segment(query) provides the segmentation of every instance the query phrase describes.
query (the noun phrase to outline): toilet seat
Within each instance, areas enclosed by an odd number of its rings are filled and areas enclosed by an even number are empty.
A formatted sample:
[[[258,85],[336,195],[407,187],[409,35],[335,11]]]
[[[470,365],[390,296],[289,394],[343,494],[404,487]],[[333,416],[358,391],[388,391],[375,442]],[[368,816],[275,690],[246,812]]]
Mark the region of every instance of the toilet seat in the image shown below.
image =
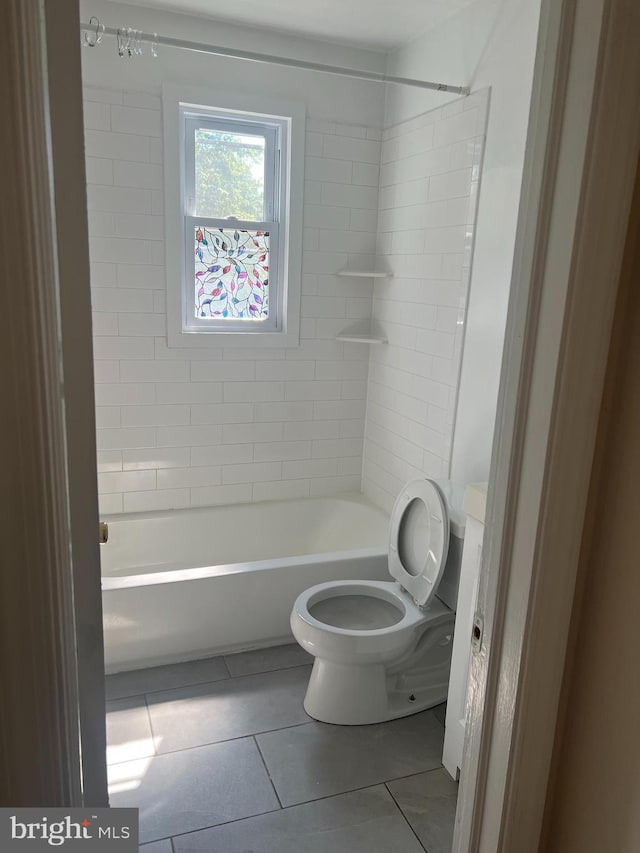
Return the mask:
[[[306,624],[322,632],[343,636],[363,638],[393,634],[413,626],[423,618],[422,612],[398,589],[397,585],[389,581],[356,580],[350,581],[339,580],[321,583],[309,588],[298,596],[294,609]],[[351,627],[333,625],[315,616],[313,612],[317,604],[344,596],[365,598],[373,597],[387,602],[398,610],[399,618],[391,625],[374,627],[367,629],[355,629]]]
[[[347,637],[386,637],[402,633],[423,621],[423,613],[429,609],[441,612],[435,593],[446,564],[449,544],[449,521],[445,502],[437,485],[432,480],[418,479],[406,484],[396,501],[391,514],[389,532],[388,563],[390,575],[400,584],[401,589],[387,581],[332,581],[313,586],[298,596],[293,611],[310,628],[323,634]],[[400,611],[399,618],[390,624],[366,628],[351,626],[316,617],[312,611],[319,604],[339,596],[358,597],[365,608],[369,597],[384,599]]]
[[[435,594],[447,560],[450,533],[448,515],[443,497],[437,485],[429,479],[417,479],[406,484],[396,499],[391,515],[389,538],[389,572],[411,596],[416,604],[421,607],[427,606]]]
[[[310,588],[298,596],[291,615],[291,625],[294,635],[311,654],[316,653],[321,647],[323,658],[337,661],[362,662],[384,661],[389,658],[394,658],[407,645],[407,640],[419,626],[430,623],[435,625],[452,617],[451,611],[435,597],[427,609],[420,609],[393,581],[374,581],[354,580],[325,582]],[[391,603],[399,610],[400,618],[392,625],[367,629],[357,629],[329,624],[315,617],[313,613],[316,604],[342,596],[375,597]],[[302,628],[305,640],[300,640]]]

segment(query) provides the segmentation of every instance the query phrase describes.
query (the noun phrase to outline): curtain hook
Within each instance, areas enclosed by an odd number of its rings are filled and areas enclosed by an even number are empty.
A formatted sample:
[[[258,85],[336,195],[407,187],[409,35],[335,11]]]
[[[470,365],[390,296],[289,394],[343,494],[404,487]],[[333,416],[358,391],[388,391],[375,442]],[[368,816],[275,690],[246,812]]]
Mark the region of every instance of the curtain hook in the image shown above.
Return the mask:
[[[105,26],[101,24],[98,18],[94,16],[92,16],[89,21],[89,25],[95,26],[95,32],[93,38],[89,31],[85,31],[83,42],[85,46],[94,47],[101,42],[105,31]]]
[[[124,29],[119,27],[117,31],[117,48],[119,56],[122,57],[124,56],[125,48],[125,42]]]
[[[157,33],[154,32],[153,36],[153,40],[151,44],[151,53],[153,58],[157,58],[158,56],[158,52]]]

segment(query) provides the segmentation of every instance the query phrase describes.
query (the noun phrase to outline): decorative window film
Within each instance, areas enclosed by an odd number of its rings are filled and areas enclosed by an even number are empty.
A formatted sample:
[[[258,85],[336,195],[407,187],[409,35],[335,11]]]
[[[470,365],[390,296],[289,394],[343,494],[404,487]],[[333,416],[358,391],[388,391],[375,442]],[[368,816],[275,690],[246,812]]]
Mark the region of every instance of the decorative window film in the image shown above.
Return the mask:
[[[269,319],[269,275],[270,233],[265,231],[230,228],[213,228],[197,225],[195,229],[195,318],[216,321],[238,320],[248,323],[262,323]]]

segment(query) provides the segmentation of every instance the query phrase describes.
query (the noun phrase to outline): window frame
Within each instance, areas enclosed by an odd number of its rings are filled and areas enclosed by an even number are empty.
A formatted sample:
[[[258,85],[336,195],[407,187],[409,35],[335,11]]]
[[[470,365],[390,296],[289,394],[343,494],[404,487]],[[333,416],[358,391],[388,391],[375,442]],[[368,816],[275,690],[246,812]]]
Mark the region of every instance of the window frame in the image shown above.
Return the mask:
[[[254,94],[227,92],[223,96],[208,89],[165,85],[163,85],[167,318],[167,343],[169,347],[273,346],[288,347],[299,345],[304,167],[305,110],[303,104]],[[193,243],[193,228],[197,223],[205,227],[269,231],[269,278],[270,318],[265,321],[199,319],[194,316]],[[186,138],[196,124],[237,132],[271,134],[269,157],[272,165],[267,168],[267,144],[265,148],[265,219],[261,222],[195,216],[195,145]]]
[[[282,328],[282,316],[284,304],[283,292],[285,284],[280,273],[283,268],[283,246],[280,241],[280,231],[287,228],[286,211],[282,202],[287,193],[286,180],[282,167],[282,150],[286,143],[286,123],[281,119],[259,120],[253,114],[243,113],[241,119],[218,110],[196,111],[181,103],[180,118],[184,135],[184,158],[180,165],[183,171],[182,193],[183,197],[184,244],[183,255],[185,265],[182,291],[183,303],[183,329],[187,332],[210,334],[215,333],[235,333],[249,334],[279,332]],[[189,249],[193,244],[194,228],[198,225],[214,228],[269,231],[269,318],[263,321],[229,320],[200,319],[194,316],[194,298],[193,254]],[[265,140],[264,203],[262,220],[242,220],[235,218],[196,216],[195,205],[196,190],[195,131],[204,127],[231,133],[261,136]]]

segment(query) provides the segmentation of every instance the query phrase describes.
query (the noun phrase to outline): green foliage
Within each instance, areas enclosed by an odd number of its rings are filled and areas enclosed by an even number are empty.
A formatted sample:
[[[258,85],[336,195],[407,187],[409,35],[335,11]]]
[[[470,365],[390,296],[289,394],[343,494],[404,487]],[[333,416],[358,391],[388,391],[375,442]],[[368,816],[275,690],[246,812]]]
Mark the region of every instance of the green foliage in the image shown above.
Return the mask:
[[[264,158],[264,152],[261,148],[238,144],[238,139],[234,135],[218,131],[201,130],[196,133],[195,142],[196,174],[196,209],[199,215],[222,218],[233,216],[242,220],[262,221],[264,217],[263,204],[263,180],[255,175]]]

